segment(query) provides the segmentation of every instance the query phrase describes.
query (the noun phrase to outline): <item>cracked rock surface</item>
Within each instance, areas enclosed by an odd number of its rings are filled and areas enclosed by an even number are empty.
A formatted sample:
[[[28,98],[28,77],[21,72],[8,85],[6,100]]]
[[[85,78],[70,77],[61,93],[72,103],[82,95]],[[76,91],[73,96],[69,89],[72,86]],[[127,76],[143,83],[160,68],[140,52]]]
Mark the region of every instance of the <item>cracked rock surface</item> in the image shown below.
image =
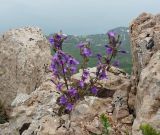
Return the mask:
[[[20,93],[30,94],[32,92],[37,88],[39,87],[41,83],[45,80],[45,77],[48,66],[50,62],[50,53],[48,41],[42,33],[41,29],[37,27],[26,27],[22,28],[9,30],[0,37],[0,100],[5,101],[5,105],[11,105],[11,103],[16,96]]]

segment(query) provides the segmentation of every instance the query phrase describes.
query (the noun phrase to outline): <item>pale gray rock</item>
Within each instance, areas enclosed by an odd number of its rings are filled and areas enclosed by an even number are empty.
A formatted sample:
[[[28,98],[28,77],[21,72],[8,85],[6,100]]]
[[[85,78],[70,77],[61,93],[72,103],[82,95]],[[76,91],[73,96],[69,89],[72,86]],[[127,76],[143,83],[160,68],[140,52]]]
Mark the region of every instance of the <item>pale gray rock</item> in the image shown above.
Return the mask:
[[[160,14],[159,14],[155,16],[150,14],[144,13],[143,12],[140,16],[133,20],[130,26],[131,46],[132,53],[133,69],[131,80],[132,84],[132,86],[131,90],[129,94],[129,99],[128,101],[130,108],[135,108],[135,112],[136,118],[133,125],[132,130],[132,134],[135,135],[142,135],[142,134],[139,129],[140,125],[143,123],[148,123],[156,129],[160,131],[160,87],[159,83],[160,77],[160,22],[159,17],[160,19]]]
[[[25,93],[18,93],[18,94],[11,104],[12,108],[13,107],[17,106],[23,103],[28,99],[29,99],[29,95]]]
[[[41,29],[37,27],[23,27],[25,28],[14,29],[10,30],[2,35],[0,38],[0,92],[0,98],[2,101],[5,100],[5,105],[10,105],[18,93],[25,93],[29,94],[32,92],[41,85],[42,82],[46,79],[45,76],[47,74],[49,65],[50,63],[50,47],[48,42],[46,38],[42,33]]]

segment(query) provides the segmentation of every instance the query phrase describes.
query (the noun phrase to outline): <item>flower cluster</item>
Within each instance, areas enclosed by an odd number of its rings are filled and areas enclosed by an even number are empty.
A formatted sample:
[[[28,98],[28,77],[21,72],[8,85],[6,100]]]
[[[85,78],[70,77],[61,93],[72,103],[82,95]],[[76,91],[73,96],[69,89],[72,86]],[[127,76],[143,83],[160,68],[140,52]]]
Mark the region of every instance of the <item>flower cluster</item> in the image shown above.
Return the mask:
[[[90,47],[90,42],[82,42],[80,43],[79,43],[77,47],[80,49],[80,55],[84,57],[88,57],[92,56],[92,53]]]
[[[60,33],[56,33],[51,37],[49,39],[51,46],[55,52],[58,50],[62,50],[62,45],[65,39],[66,40],[67,39],[67,35]]]
[[[120,35],[117,35],[115,32],[111,31],[107,33],[109,41],[109,42],[106,46],[105,44],[106,50],[107,57],[106,60],[108,63],[108,65],[110,65],[113,57],[114,59],[117,55],[117,53],[121,53],[126,54],[128,53],[124,50],[119,50],[119,48],[121,44]],[[120,64],[118,60],[115,60],[112,65],[118,67]]]
[[[77,69],[77,67],[79,63],[77,60],[70,55],[65,53],[61,50],[57,50],[57,51],[52,58],[51,65],[51,69],[54,75],[55,76],[60,79],[62,76],[64,79],[64,74],[65,76],[66,79],[70,79],[71,76],[75,73],[76,73]]]
[[[59,100],[59,104],[66,110],[71,111],[72,109],[75,98],[78,98],[76,97],[77,95],[78,97],[76,88],[72,87],[70,84],[71,80],[71,76],[75,73],[76,73],[79,62],[74,58],[70,55],[65,53],[61,50],[57,50],[53,57],[52,58],[51,65],[51,69],[53,73],[54,79],[53,77],[52,81],[56,86],[57,90],[62,93],[62,95]],[[66,88],[64,91],[64,86],[66,86]],[[57,82],[55,78],[59,79],[58,80]],[[62,80],[63,78],[63,82]]]
[[[83,61],[81,66],[82,70],[82,73],[80,79],[78,80],[73,79],[72,77],[77,71],[78,66],[80,63],[75,58],[68,54],[62,51],[62,45],[67,36],[62,34],[54,34],[54,36],[49,40],[53,47],[55,51],[55,53],[52,58],[51,65],[51,69],[53,73],[53,77],[52,82],[56,85],[57,91],[59,91],[62,95],[59,97],[58,102],[60,106],[61,113],[66,111],[69,112],[73,109],[74,105],[79,99],[84,97],[86,95],[97,95],[100,89],[98,86],[98,80],[101,80],[108,79],[107,72],[107,71],[110,67],[110,64],[112,60],[112,58],[116,56],[117,52],[126,53],[125,51],[119,50],[118,49],[118,48],[121,43],[119,39],[119,35],[118,37],[116,37],[116,33],[112,32],[109,32],[108,35],[109,41],[108,45],[104,46],[106,47],[106,55],[102,57],[101,53],[96,55],[98,61],[97,70],[96,68],[95,76],[93,77],[87,67],[88,61],[89,63],[89,58],[93,56],[93,52],[91,50],[90,46],[90,42],[83,42],[79,43],[77,47],[79,48]],[[116,61],[112,64],[115,66],[119,66],[119,61]]]

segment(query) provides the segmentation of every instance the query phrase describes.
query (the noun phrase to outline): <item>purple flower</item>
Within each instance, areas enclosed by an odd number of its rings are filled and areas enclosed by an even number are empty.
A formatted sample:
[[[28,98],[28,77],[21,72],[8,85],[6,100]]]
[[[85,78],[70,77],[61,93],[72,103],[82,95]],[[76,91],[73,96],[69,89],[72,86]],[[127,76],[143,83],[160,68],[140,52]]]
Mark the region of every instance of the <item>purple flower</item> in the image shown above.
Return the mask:
[[[89,71],[85,70],[84,70],[82,75],[82,79],[83,81],[87,79],[89,75]]]
[[[112,54],[113,49],[109,47],[106,48],[106,52],[108,55]]]
[[[76,73],[77,69],[77,67],[73,66],[69,68],[71,69],[70,70],[72,74]]]
[[[71,96],[75,96],[77,94],[77,90],[74,88],[70,88],[69,91],[68,91]]]
[[[60,91],[62,90],[63,83],[58,83],[56,86],[57,90]]]
[[[62,38],[63,37],[59,34],[56,34],[55,37],[56,40],[61,40]]]
[[[86,45],[82,42],[81,42],[76,46],[81,49],[82,48]]]
[[[108,35],[108,37],[112,37],[115,38],[116,34],[115,32],[111,31],[107,33]]]
[[[101,54],[97,54],[96,56],[99,62],[101,62],[102,56]]]
[[[54,41],[53,37],[50,37],[49,40],[50,44],[54,45]]]
[[[66,105],[66,110],[71,111],[73,108],[73,104],[69,103]]]
[[[59,53],[55,53],[53,57],[52,58],[52,63],[58,62],[59,59],[58,54]]]
[[[77,60],[72,57],[70,57],[68,61],[69,64],[72,65],[78,65],[79,63]]]
[[[90,49],[85,47],[82,49],[82,54],[87,57],[92,56],[92,53]]]
[[[120,62],[117,60],[113,62],[113,66],[118,67],[120,66]]]
[[[67,98],[65,96],[61,96],[60,99],[59,103],[62,104],[66,104],[67,102]]]
[[[102,71],[99,76],[99,79],[104,80],[102,79],[107,79],[107,76],[105,70],[102,70]]]
[[[91,93],[95,95],[96,95],[98,91],[96,87],[94,85],[91,89]]]
[[[79,81],[79,86],[82,88],[84,88],[84,81]]]

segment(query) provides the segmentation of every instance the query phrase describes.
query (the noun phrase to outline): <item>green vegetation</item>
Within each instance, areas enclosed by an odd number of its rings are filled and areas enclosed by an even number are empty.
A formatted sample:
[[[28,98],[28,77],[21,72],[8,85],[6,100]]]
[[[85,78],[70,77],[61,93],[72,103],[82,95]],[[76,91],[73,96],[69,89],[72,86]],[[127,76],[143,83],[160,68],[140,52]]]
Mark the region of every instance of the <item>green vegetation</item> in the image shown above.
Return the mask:
[[[158,132],[152,127],[148,124],[144,124],[140,126],[141,132],[142,130],[143,135],[160,135],[160,132]]]
[[[0,99],[0,124],[1,124],[5,123],[8,119],[5,109],[4,105]]]
[[[109,134],[109,130],[110,124],[108,119],[106,115],[105,114],[101,114],[100,118],[102,125],[103,123],[104,130],[105,131],[103,131],[105,135],[108,135]]]
[[[69,35],[68,37],[65,41],[63,45],[63,50],[68,53],[72,55],[74,57],[81,62],[82,60],[79,54],[79,49],[76,47],[79,42],[89,40],[91,43],[91,48],[94,54],[90,59],[88,67],[95,67],[96,65],[97,60],[95,56],[98,52],[99,53],[103,55],[107,54],[104,52],[106,51],[105,46],[106,45],[108,41],[106,40],[108,39],[106,34],[97,34],[93,35],[81,36],[77,36]],[[130,45],[129,36],[127,31],[128,29],[124,27],[120,27],[113,30],[114,31],[121,35],[122,42],[121,49],[130,52],[127,54],[119,54],[117,57],[117,58],[120,62],[120,68],[124,69],[126,72],[130,74],[131,72],[132,63],[131,58],[131,54]]]

